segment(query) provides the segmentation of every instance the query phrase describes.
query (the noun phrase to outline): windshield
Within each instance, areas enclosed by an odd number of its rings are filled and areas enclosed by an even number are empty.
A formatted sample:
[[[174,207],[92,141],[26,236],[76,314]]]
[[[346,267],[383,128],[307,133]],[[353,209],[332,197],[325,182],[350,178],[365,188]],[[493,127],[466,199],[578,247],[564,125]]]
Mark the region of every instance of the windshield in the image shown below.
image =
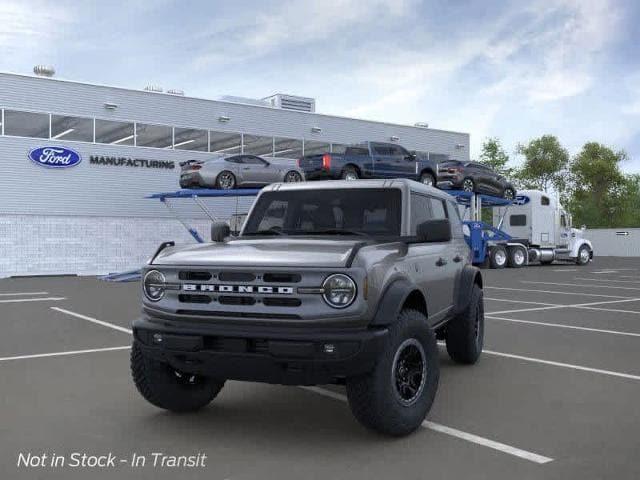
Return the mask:
[[[355,188],[351,189],[303,190],[267,192],[261,195],[247,222],[243,235],[333,235],[399,236],[401,220],[401,191],[397,189],[368,189]]]

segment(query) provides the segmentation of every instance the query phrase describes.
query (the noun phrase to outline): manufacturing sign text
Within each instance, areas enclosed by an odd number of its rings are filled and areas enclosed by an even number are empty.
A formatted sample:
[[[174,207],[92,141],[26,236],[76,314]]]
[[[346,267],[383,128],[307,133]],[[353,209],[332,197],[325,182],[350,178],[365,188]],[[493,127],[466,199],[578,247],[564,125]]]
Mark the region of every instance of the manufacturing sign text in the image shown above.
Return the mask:
[[[152,160],[126,157],[100,156],[90,155],[90,163],[92,164],[110,166],[133,167],[168,169],[174,169],[176,164],[172,161]]]
[[[73,150],[63,147],[45,146],[47,147],[41,147],[30,150],[28,156],[30,160],[39,165],[50,168],[68,168],[78,165],[82,160],[81,155]]]

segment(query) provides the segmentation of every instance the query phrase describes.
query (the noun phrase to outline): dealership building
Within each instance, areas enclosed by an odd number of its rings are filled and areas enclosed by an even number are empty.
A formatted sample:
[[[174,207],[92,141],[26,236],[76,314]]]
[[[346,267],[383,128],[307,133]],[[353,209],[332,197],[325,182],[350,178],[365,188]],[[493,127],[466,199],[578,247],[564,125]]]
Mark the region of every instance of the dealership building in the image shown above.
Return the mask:
[[[35,76],[0,73],[0,183],[2,192],[0,206],[0,276],[60,274],[99,274],[135,268],[143,264],[160,242],[172,240],[182,243],[195,241],[160,201],[144,198],[150,194],[177,190],[181,161],[210,158],[213,153],[242,153],[293,158],[306,154],[342,150],[345,145],[366,140],[398,143],[408,149],[422,151],[443,158],[469,160],[469,134],[433,129],[423,124],[411,126],[355,119],[316,113],[314,99],[279,94],[260,100],[232,97],[213,100],[189,97],[178,90],[163,91],[157,87],[136,90],[55,79],[47,69],[38,69]],[[208,206],[217,218],[224,219],[247,210],[252,197],[210,199]],[[176,201],[172,203],[177,213],[205,234],[210,221],[191,201]],[[61,157],[56,169],[38,159]]]

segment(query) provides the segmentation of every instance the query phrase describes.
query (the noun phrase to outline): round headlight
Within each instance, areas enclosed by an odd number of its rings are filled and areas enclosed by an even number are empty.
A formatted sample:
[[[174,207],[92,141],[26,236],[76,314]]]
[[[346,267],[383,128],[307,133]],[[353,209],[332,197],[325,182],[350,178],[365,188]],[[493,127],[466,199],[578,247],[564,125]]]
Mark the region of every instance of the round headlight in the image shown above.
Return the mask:
[[[348,276],[343,274],[333,274],[326,278],[322,286],[324,290],[323,297],[326,302],[333,308],[344,308],[350,305],[355,299],[357,291],[355,282]]]
[[[151,270],[145,274],[143,281],[143,290],[146,297],[150,300],[156,302],[163,298],[165,291],[165,276],[160,272],[156,270]]]

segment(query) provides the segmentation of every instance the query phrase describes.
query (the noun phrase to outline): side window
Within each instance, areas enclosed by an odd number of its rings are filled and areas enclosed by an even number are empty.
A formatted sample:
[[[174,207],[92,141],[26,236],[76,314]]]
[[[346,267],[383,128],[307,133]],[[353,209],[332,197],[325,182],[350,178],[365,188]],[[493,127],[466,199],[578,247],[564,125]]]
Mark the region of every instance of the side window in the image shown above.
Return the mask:
[[[541,204],[542,206],[546,206],[550,205],[550,201],[549,197],[543,196],[541,198]]]
[[[449,217],[451,220],[452,232],[454,237],[458,238],[462,238],[464,235],[462,222],[457,204],[453,202],[447,202],[448,209],[449,213]]]
[[[265,161],[260,158],[253,156],[244,156],[243,159],[242,163],[244,164],[259,165],[265,165],[266,163]]]
[[[443,200],[432,198],[430,198],[431,203],[432,219],[444,219],[448,218],[447,214]]]
[[[389,151],[389,154],[395,156],[399,156],[404,157],[404,156],[408,155],[408,152],[403,148],[399,146],[396,146],[392,145],[387,147]]]
[[[423,195],[415,194],[411,193],[411,216],[410,235],[416,235],[417,231],[417,225],[432,218],[431,211],[430,198]]]
[[[345,152],[345,155],[350,156],[368,156],[369,152],[367,148],[365,147],[348,147]]]
[[[563,213],[560,218],[560,220],[561,226],[566,228],[567,226],[566,216]]]
[[[527,218],[525,214],[518,214],[514,215],[510,215],[510,226],[526,226],[527,222]]]
[[[225,158],[225,161],[228,162],[238,164],[238,163],[242,163],[242,158],[244,157],[238,156],[235,156],[231,157]]]
[[[380,145],[376,145],[374,146],[373,147],[374,153],[378,155],[390,155],[391,153],[388,147],[386,146]]]

